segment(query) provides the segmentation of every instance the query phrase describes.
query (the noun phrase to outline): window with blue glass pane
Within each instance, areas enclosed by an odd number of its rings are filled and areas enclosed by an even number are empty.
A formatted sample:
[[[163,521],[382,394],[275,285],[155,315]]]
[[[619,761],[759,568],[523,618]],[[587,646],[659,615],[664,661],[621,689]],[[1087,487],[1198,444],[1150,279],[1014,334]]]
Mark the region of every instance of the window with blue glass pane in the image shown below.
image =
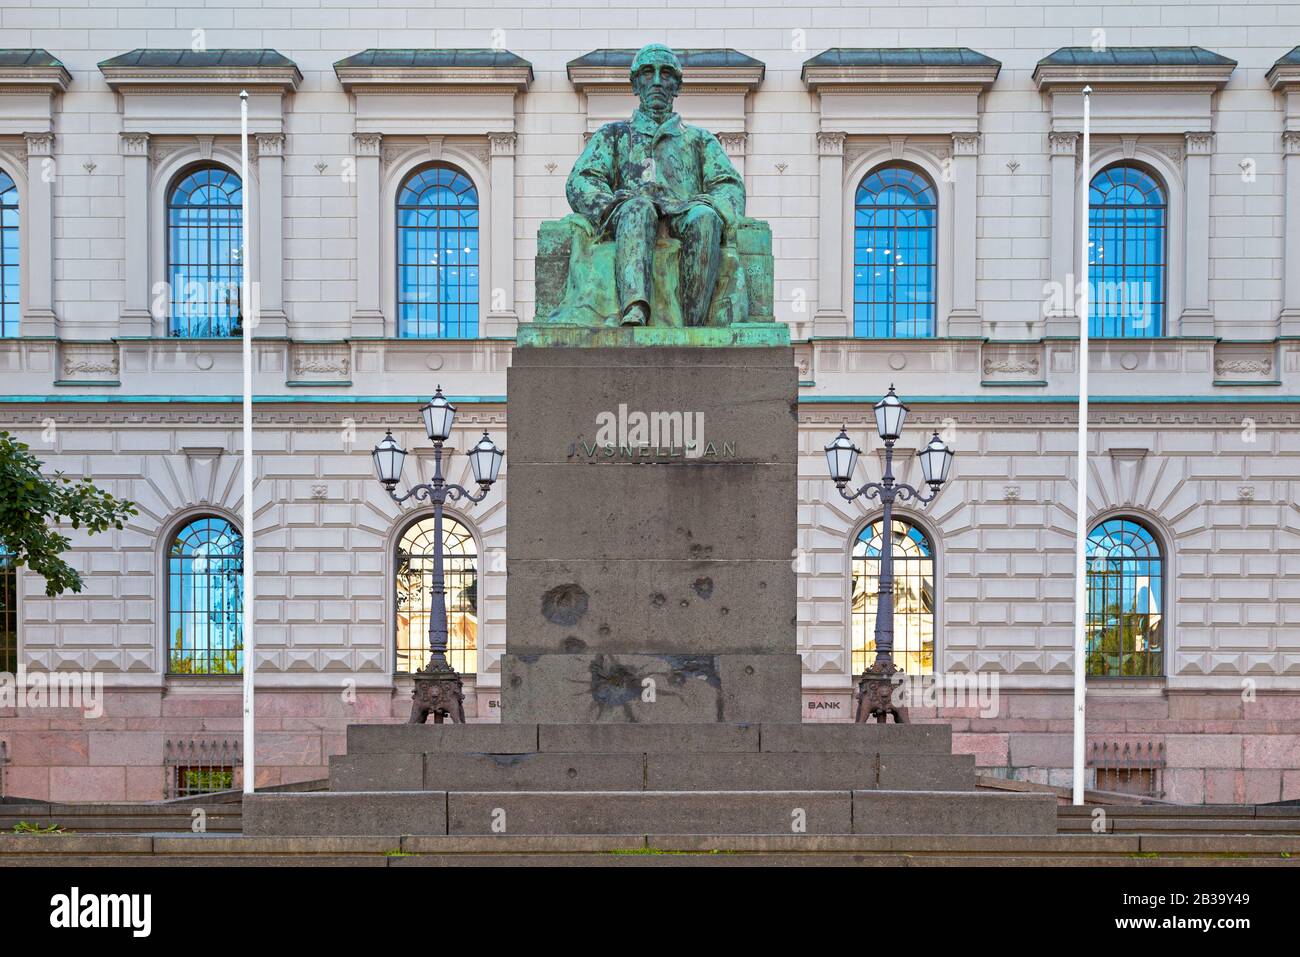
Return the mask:
[[[1167,203],[1164,190],[1152,175],[1136,165],[1120,164],[1103,169],[1091,182],[1089,204],[1089,278],[1090,282],[1089,335],[1099,337],[1157,337],[1163,335],[1166,300]]]
[[[854,335],[862,337],[931,337],[936,334],[937,288],[937,197],[933,186],[919,170],[902,164],[877,169],[868,175],[858,187],[855,203],[854,245]]]
[[[477,192],[467,175],[453,168],[439,165],[418,169],[404,182],[397,199],[397,312],[398,336],[420,338],[470,338],[478,335],[479,297],[479,212]]]
[[[1112,518],[1093,528],[1087,541],[1086,673],[1091,676],[1147,677],[1163,675],[1163,557],[1157,539],[1145,525],[1128,518]]]
[[[167,259],[170,288],[170,335],[182,337],[225,337],[242,335],[240,307],[242,223],[242,191],[239,176],[220,166],[207,166],[184,173],[168,195]]]
[[[0,336],[11,337],[19,335],[20,308],[19,201],[16,185],[8,174],[0,169]]]
[[[172,674],[201,675],[238,675],[242,670],[243,546],[241,534],[228,520],[217,516],[205,516],[189,522],[175,536],[169,549],[167,579],[168,613],[168,671]]]

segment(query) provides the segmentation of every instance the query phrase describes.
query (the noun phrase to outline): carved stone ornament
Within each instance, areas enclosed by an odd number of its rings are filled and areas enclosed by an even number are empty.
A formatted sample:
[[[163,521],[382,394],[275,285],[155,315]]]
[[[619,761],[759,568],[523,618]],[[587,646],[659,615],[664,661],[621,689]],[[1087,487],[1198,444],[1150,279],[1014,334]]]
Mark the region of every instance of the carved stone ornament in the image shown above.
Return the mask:
[[[350,369],[350,358],[346,356],[335,356],[305,354],[294,357],[294,371],[296,375],[304,375],[309,374],[347,376]]]
[[[1235,358],[1224,358],[1215,360],[1215,375],[1235,374],[1240,375],[1266,375],[1270,373],[1272,366],[1272,360],[1268,358],[1258,358],[1239,357]]]
[[[116,376],[119,371],[119,361],[117,355],[91,354],[70,354],[64,356],[62,365],[64,377],[69,377],[78,375],[97,376]]]
[[[983,371],[985,375],[1004,374],[1038,374],[1040,365],[1038,359],[1033,357],[1010,357],[986,358],[983,363]]]

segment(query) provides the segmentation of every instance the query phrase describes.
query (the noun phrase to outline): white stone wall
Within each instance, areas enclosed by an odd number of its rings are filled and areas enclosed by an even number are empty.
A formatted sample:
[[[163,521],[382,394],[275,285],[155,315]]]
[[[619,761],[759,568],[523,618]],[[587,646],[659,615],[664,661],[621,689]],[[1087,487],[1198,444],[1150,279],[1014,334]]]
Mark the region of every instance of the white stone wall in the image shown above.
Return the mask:
[[[360,244],[357,118],[331,64],[369,47],[503,47],[532,62],[536,79],[515,101],[513,151],[494,168],[497,129],[465,130],[434,147],[417,130],[383,131],[379,192],[389,197],[401,167],[438,148],[470,169],[489,208],[502,170],[513,167],[513,263],[493,274],[484,237],[485,282],[512,285],[515,317],[531,320],[537,226],[567,213],[563,181],[589,126],[584,97],[567,79],[565,62],[595,49],[665,42],[680,48],[731,47],[766,63],[764,82],[744,98],[744,171],[751,214],[773,226],[777,319],[791,323],[801,383],[799,636],[809,720],[849,718],[848,549],[871,509],[837,500],[820,449],[844,420],[864,448],[863,480],[880,472],[866,410],[892,381],[916,408],[905,444],[920,445],[923,427],[949,429],[959,454],[953,483],[917,519],[933,532],[939,555],[939,668],[999,672],[1006,695],[996,718],[941,713],[982,766],[1058,782],[1068,765],[1076,344],[1043,322],[1044,283],[1053,278],[1052,235],[1064,229],[1051,181],[1074,161],[1049,144],[1053,106],[1031,78],[1037,60],[1061,46],[1201,45],[1240,63],[1212,103],[1209,196],[1185,190],[1183,130],[1096,135],[1095,156],[1137,155],[1165,169],[1171,198],[1171,281],[1200,268],[1208,284],[1209,338],[1093,343],[1092,515],[1127,513],[1149,520],[1166,546],[1167,679],[1090,687],[1089,736],[1168,742],[1170,797],[1191,801],[1275,800],[1300,795],[1294,691],[1300,670],[1300,345],[1300,314],[1279,320],[1285,300],[1300,305],[1300,282],[1285,288],[1284,236],[1300,234],[1300,108],[1268,89],[1265,72],[1300,40],[1300,5],[1279,3],[818,3],[783,0],[572,0],[571,5],[317,0],[169,6],[148,0],[0,3],[0,44],[47,49],[69,68],[72,86],[52,101],[53,303],[59,338],[0,339],[0,427],[15,430],[50,467],[85,475],[142,507],[126,531],[72,539],[87,590],[50,601],[33,575],[23,575],[19,648],[30,667],[98,670],[115,691],[106,718],[0,716],[14,759],[9,790],[41,797],[117,799],[161,796],[163,738],[238,733],[238,682],[166,679],[162,548],[179,518],[203,510],[240,514],[239,342],[130,339],[129,280],[147,259],[150,281],[160,278],[159,203],[167,169],[208,152],[228,159],[239,144],[227,128],[206,144],[176,115],[148,143],[150,248],[128,241],[128,163],[122,99],[110,90],[96,63],[138,47],[274,48],[299,64],[303,83],[283,100],[283,331],[256,344],[259,729],[261,785],[321,776],[349,721],[402,719],[406,686],[392,679],[391,551],[401,512],[373,482],[367,451],[387,427],[426,462],[415,406],[437,384],[463,398],[457,443],[482,426],[504,435],[509,321],[492,342],[363,339],[356,310],[373,251]],[[815,338],[822,263],[820,101],[800,80],[802,62],[830,47],[966,46],[1002,61],[1001,74],[979,101],[974,229],[957,232],[939,274],[951,286],[956,255],[973,255],[976,315],[967,340],[875,341]],[[492,720],[504,635],[506,479],[466,517],[481,545],[480,670],[467,703],[473,720]],[[936,167],[957,144],[947,132],[898,139],[888,130],[838,139],[850,202],[866,156],[899,154]],[[0,115],[0,165],[27,189],[47,141]],[[1208,260],[1187,263],[1184,203],[1207,204]],[[353,704],[339,704],[349,681],[362,692]]]
[[[1037,59],[1063,45],[1090,45],[1100,35],[1108,45],[1201,45],[1240,61],[1216,105],[1210,229],[1210,293],[1217,322],[1251,328],[1251,337],[1274,322],[1282,302],[1282,100],[1268,90],[1263,74],[1300,36],[1300,14],[1294,4],[1143,2],[1125,5],[933,3],[919,6],[885,4],[624,2],[562,6],[502,3],[424,5],[369,2],[259,3],[173,7],[138,0],[86,5],[34,0],[30,6],[6,5],[0,12],[5,47],[43,47],[65,62],[74,81],[56,105],[55,307],[68,337],[111,336],[124,293],[124,195],[117,101],[96,67],[96,62],[137,47],[190,47],[199,31],[208,48],[273,47],[297,62],[304,81],[285,106],[284,289],[291,316],[343,329],[355,291],[355,186],[338,175],[353,153],[351,104],[332,71],[332,62],[368,47],[504,47],[533,62],[537,80],[517,102],[516,298],[521,320],[531,317],[532,260],[538,223],[565,213],[564,174],[582,147],[583,103],[564,75],[565,62],[592,49],[662,41],[679,46],[736,48],[767,63],[766,78],[747,106],[748,145],[745,163],[751,215],[771,220],[775,239],[778,317],[798,321],[790,305],[797,289],[816,305],[817,100],[800,81],[801,62],[826,48],[845,46],[968,46],[1002,61],[1004,69],[982,105],[980,157],[976,246],[978,297],[985,321],[1034,322],[1048,270],[1048,110],[1030,78]],[[1254,160],[1255,178],[1245,182],[1239,163]]]
[[[1149,410],[1136,406],[1095,413],[1091,455],[1093,516],[1128,514],[1150,522],[1165,552],[1166,668],[1169,688],[1237,689],[1247,675],[1262,689],[1291,688],[1300,669],[1300,441],[1295,414],[1248,407],[1254,431],[1243,432],[1237,412]],[[368,450],[389,426],[412,454],[407,480],[432,468],[413,408],[259,411],[256,506],[258,680],[269,687],[330,688],[351,678],[361,687],[387,688],[393,671],[392,550],[405,518],[420,510],[396,507],[373,479]],[[951,484],[924,510],[901,509],[929,530],[938,551],[938,671],[998,671],[1006,687],[1067,688],[1071,679],[1075,433],[1069,410],[926,406],[914,410],[909,444],[918,445],[926,427],[951,429],[960,451]],[[157,687],[165,666],[164,551],[181,518],[209,508],[236,519],[241,514],[237,408],[127,410],[80,406],[55,410],[53,429],[41,428],[50,410],[7,412],[49,468],[88,476],[141,509],[125,530],[87,538],[75,533],[71,560],[86,577],[86,591],[48,600],[39,578],[24,575],[20,640],[24,659],[32,668],[102,670],[114,686]],[[856,533],[878,512],[870,502],[843,503],[825,477],[822,447],[845,420],[865,448],[860,481],[878,475],[882,462],[863,407],[803,411],[801,433],[798,630],[808,692],[849,689],[849,552]],[[479,688],[499,688],[499,656],[504,650],[505,518],[509,495],[508,466],[488,499],[461,512],[478,538],[482,567]],[[504,434],[505,409],[488,405],[463,407],[452,444],[461,449],[481,428]],[[900,480],[920,481],[910,448],[898,457]],[[468,479],[464,454],[454,456],[450,479]]]
[[[1094,410],[1090,440],[1090,512],[1094,522],[1120,514],[1145,520],[1158,535],[1165,559],[1166,687],[1240,689],[1245,675],[1259,688],[1293,689],[1300,666],[1300,513],[1296,505],[1300,446],[1295,414],[1258,409],[1234,412],[1150,410],[1135,407]],[[927,407],[914,413],[913,444],[920,444],[925,426],[950,429],[960,450],[951,482],[926,509],[900,508],[899,512],[927,528],[937,548],[937,672],[998,672],[1004,687],[1068,688],[1072,681],[1076,434],[1072,414],[1038,408],[972,412],[962,408]],[[859,442],[871,436],[860,482],[880,475],[882,453],[865,409],[804,412],[801,434],[800,635],[808,689],[845,687],[851,542],[867,521],[880,515],[876,502],[840,501],[826,480],[823,446],[846,418]],[[905,461],[899,480],[919,483],[919,468]],[[1254,429],[1242,429],[1242,416],[1252,417]]]

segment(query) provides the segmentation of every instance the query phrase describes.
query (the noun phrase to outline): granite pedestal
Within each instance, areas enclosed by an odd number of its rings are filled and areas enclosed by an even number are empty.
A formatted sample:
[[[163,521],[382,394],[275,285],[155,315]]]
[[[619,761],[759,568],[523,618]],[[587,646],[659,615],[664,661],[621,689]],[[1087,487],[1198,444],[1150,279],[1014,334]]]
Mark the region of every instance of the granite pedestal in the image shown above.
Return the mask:
[[[796,371],[790,346],[637,346],[634,340],[655,330],[600,330],[598,342],[622,334],[624,346],[515,348],[509,373],[507,653],[502,663],[502,710],[504,722],[593,722],[682,723],[799,721],[802,672],[795,641],[795,574],[797,459]]]

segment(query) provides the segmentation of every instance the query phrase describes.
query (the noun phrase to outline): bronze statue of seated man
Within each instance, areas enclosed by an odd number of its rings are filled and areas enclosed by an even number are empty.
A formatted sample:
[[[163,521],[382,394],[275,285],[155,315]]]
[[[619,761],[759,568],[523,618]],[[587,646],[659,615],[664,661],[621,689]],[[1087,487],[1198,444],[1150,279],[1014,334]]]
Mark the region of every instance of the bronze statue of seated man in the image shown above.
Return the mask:
[[[568,177],[566,195],[586,234],[570,241],[584,243],[566,272],[567,286],[559,311],[569,320],[568,316],[597,314],[597,321],[632,326],[673,322],[657,314],[671,310],[685,327],[748,321],[750,312],[744,270],[735,249],[736,229],[746,226],[762,235],[749,244],[770,257],[770,238],[765,225],[744,219],[745,195],[743,180],[712,133],[684,123],[671,107],[681,87],[682,68],[674,52],[657,43],[640,49],[631,66],[631,81],[640,103],[630,120],[606,124],[594,134]],[[614,315],[605,315],[608,305],[593,305],[608,279],[608,258],[600,259],[596,246],[613,239]],[[678,242],[674,276],[655,268],[661,231]],[[770,265],[758,279],[771,282]],[[715,292],[728,299],[726,304],[715,303]],[[677,286],[655,290],[656,278],[661,284]],[[667,302],[670,309],[656,308],[655,303]],[[724,245],[731,250],[724,267]],[[539,289],[539,318],[544,297]],[[726,274],[719,290],[720,270]]]

